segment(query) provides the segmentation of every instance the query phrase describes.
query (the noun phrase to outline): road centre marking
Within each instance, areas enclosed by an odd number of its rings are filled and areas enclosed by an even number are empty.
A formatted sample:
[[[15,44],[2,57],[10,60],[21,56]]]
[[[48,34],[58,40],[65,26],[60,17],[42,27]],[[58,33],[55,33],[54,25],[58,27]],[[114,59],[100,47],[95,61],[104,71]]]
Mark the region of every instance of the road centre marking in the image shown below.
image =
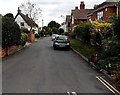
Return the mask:
[[[76,92],[72,92],[71,91],[72,95],[77,95],[77,93]]]
[[[68,95],[70,95],[70,92],[67,92]]]
[[[100,77],[97,76],[96,77],[103,85],[106,86],[110,91],[116,95],[120,94],[118,92],[120,91],[117,91],[117,93],[112,88],[116,89],[114,87],[110,88],[111,86],[110,85],[106,84],[106,82],[109,83],[107,81],[105,82],[104,80],[101,79]],[[117,94],[118,93],[118,94]]]
[[[77,93],[75,92],[70,92],[72,93],[68,92],[66,93],[69,95],[77,95]]]

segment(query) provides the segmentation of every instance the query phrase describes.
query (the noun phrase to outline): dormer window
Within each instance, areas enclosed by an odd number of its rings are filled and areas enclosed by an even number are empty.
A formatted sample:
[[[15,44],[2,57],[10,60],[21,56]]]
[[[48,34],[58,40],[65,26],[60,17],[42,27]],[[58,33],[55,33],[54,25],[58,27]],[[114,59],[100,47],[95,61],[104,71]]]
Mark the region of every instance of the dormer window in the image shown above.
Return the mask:
[[[24,26],[24,22],[19,23],[22,25],[20,26]]]

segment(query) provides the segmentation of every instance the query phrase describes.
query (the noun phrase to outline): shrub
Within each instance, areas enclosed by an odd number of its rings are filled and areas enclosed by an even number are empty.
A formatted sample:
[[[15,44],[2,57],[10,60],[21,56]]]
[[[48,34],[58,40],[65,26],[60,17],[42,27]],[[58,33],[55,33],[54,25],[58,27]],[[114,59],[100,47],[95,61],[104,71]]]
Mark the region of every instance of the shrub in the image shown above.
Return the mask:
[[[63,32],[65,33],[61,33],[64,35],[69,36],[69,32]]]
[[[92,25],[89,23],[83,23],[75,27],[74,32],[76,33],[77,37],[81,39],[82,41],[86,42],[90,42],[91,34],[90,36]]]
[[[76,35],[74,32],[70,32],[69,35],[70,38],[74,39]]]
[[[106,69],[105,68],[106,65],[104,60],[102,59],[101,59],[96,63],[98,64],[96,64],[98,68],[102,69]]]
[[[35,38],[40,38],[40,35],[39,34],[35,34]]]
[[[113,24],[112,25],[114,31],[114,35],[116,35],[119,40],[120,38],[120,22],[119,24],[120,20],[120,15],[119,17],[115,16],[113,16],[111,17],[112,21]]]
[[[26,44],[27,40],[28,37],[26,33],[22,33],[21,36],[21,40],[20,38],[19,45],[25,46],[24,45]]]
[[[93,37],[91,37],[94,41],[94,45],[100,47],[102,45],[102,41],[110,36],[111,36],[112,33],[110,32],[112,32],[110,26],[111,28],[112,24],[107,22],[102,22],[94,21],[92,24],[92,29],[91,36]]]
[[[29,32],[27,28],[23,27],[22,26],[21,31],[28,34]]]

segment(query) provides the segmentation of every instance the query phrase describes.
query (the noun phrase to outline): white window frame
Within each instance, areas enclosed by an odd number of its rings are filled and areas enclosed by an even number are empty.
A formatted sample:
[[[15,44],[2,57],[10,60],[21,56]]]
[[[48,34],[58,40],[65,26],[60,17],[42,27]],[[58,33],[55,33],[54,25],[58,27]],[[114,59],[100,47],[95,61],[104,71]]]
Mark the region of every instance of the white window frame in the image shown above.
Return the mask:
[[[103,11],[101,11],[97,13],[97,19],[98,21],[102,21],[104,16],[103,13]]]

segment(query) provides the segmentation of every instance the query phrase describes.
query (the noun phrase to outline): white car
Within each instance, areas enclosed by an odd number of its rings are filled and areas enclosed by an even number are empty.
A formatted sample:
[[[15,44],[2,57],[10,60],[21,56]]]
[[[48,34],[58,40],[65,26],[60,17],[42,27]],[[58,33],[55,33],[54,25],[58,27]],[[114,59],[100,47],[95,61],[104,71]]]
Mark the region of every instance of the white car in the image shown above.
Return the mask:
[[[54,39],[60,35],[57,34],[52,34],[51,38],[53,42],[53,40],[56,40]]]

